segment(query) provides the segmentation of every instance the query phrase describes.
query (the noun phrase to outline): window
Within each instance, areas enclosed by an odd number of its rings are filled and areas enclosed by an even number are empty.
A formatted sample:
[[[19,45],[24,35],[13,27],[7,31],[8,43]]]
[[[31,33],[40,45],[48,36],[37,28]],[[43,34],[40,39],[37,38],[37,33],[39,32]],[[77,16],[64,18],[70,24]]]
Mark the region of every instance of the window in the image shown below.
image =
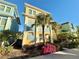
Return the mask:
[[[33,20],[32,19],[28,19],[28,25],[30,28],[33,23]]]
[[[37,27],[37,31],[42,32],[42,28],[43,27],[39,26]]]
[[[41,34],[39,34],[39,40],[41,41],[43,39],[43,35]]]
[[[14,11],[14,17],[16,17],[16,13]]]
[[[0,20],[1,22],[1,18],[0,16]]]
[[[2,18],[1,23],[1,25],[5,25],[7,19],[6,18]]]
[[[1,23],[1,17],[0,19],[0,25]]]
[[[9,13],[11,9],[12,8],[8,7],[6,8],[6,12],[8,12]]]
[[[29,33],[28,35],[28,39],[32,41],[34,41],[34,37],[33,33]]]
[[[0,10],[3,11],[4,11],[5,7],[4,5],[0,5]]]
[[[63,32],[67,32],[69,30],[60,30]]]
[[[33,15],[36,15],[36,11],[33,11]]]
[[[2,20],[1,23],[1,25],[5,25],[5,20]]]
[[[29,14],[32,14],[32,10],[30,8],[29,10]]]

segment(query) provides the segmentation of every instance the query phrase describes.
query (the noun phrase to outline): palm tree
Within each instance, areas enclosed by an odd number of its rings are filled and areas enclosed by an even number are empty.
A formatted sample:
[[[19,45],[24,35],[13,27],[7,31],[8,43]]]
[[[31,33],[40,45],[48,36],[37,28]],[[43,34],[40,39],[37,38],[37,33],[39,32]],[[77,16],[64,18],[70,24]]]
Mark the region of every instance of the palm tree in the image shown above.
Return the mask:
[[[52,27],[52,31],[53,29],[56,35],[56,39],[58,35],[58,30],[60,30],[61,26],[62,25],[60,25],[56,22],[50,22],[50,23]]]
[[[17,37],[15,32],[12,32],[8,30],[4,30],[1,35],[1,39],[4,43],[4,41],[8,41],[8,40],[11,36],[14,40],[14,42],[10,45],[13,45],[16,41]]]
[[[52,36],[52,22],[51,20],[48,25],[48,26],[50,33],[50,37],[51,43],[53,43]],[[50,19],[52,20],[52,18]]]
[[[51,16],[49,14],[47,20],[48,20],[48,24],[47,27],[48,27],[50,32],[49,39],[51,43],[53,43],[52,38],[52,28],[51,24],[52,26],[51,22],[53,22],[53,20]]]
[[[42,13],[38,13],[40,14],[36,15],[35,23],[31,25],[33,26],[31,27],[35,26],[35,43],[36,41],[36,30],[37,28],[36,27],[40,25],[42,26],[42,29],[43,41],[45,44],[44,33],[44,29],[46,24],[50,25],[49,24],[51,19],[52,20],[51,16],[49,15],[51,14],[46,14],[46,15]]]
[[[35,33],[35,35],[34,40],[36,45],[36,36],[37,26],[39,25],[37,21],[37,19],[35,19],[35,23],[33,25],[32,23],[31,29],[34,25],[35,27],[34,26],[35,32],[34,30]]]
[[[50,14],[43,14],[41,13],[36,16],[36,17],[38,24],[42,26],[42,29],[43,41],[45,44],[44,33],[45,26],[47,23],[48,25],[51,19]]]

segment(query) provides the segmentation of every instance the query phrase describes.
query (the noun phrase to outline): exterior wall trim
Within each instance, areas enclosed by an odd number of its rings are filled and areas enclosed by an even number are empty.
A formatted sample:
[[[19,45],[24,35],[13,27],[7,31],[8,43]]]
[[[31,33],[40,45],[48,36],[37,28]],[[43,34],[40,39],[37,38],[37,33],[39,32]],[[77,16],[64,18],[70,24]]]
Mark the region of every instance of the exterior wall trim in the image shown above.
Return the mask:
[[[35,9],[44,13],[52,14],[39,8],[27,3],[25,3],[26,8],[27,6],[33,8],[31,9]]]

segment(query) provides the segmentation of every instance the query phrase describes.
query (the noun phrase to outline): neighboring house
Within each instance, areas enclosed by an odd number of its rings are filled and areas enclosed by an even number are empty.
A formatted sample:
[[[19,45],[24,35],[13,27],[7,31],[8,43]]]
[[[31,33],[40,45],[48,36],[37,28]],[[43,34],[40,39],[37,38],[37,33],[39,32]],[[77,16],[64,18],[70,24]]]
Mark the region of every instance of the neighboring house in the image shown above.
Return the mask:
[[[17,7],[15,4],[10,3],[3,0],[0,0],[0,31],[7,30],[9,30],[14,32],[18,32],[19,28],[20,21],[18,12]]]
[[[69,22],[66,22],[60,25],[62,25],[61,31],[64,32],[73,32],[74,30],[73,24]]]
[[[34,25],[35,21],[35,15],[40,14],[38,13],[51,14],[41,9],[26,3],[25,4],[24,16],[25,22],[25,28],[23,38],[23,45],[28,44],[32,41],[34,41],[34,35],[35,37],[34,32],[35,34],[34,30],[36,29],[34,29],[35,25],[32,29],[31,27],[33,23]],[[43,42],[42,37],[42,27],[40,26],[37,27],[36,40],[37,38],[36,42]],[[45,27],[45,38],[47,39],[49,37],[50,33],[49,27],[48,29],[46,25]]]
[[[77,36],[77,32],[76,34],[77,29],[73,24],[69,22],[64,22],[66,23],[60,24],[62,25],[61,32],[67,32],[72,34],[76,36]]]

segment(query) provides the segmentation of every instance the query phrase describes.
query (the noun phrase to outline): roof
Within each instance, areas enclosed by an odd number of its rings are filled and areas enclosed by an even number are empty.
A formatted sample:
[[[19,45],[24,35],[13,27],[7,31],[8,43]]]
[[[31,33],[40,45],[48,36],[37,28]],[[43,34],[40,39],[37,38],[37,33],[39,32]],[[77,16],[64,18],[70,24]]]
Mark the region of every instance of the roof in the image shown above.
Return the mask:
[[[33,8],[42,12],[44,12],[50,14],[51,14],[51,13],[43,10],[37,7],[27,3],[25,3],[25,7],[26,6]]]
[[[71,22],[64,22],[66,23],[62,23],[61,25],[69,24]]]
[[[6,1],[2,0],[0,0],[0,3],[6,4],[10,6],[16,7],[16,5]]]

